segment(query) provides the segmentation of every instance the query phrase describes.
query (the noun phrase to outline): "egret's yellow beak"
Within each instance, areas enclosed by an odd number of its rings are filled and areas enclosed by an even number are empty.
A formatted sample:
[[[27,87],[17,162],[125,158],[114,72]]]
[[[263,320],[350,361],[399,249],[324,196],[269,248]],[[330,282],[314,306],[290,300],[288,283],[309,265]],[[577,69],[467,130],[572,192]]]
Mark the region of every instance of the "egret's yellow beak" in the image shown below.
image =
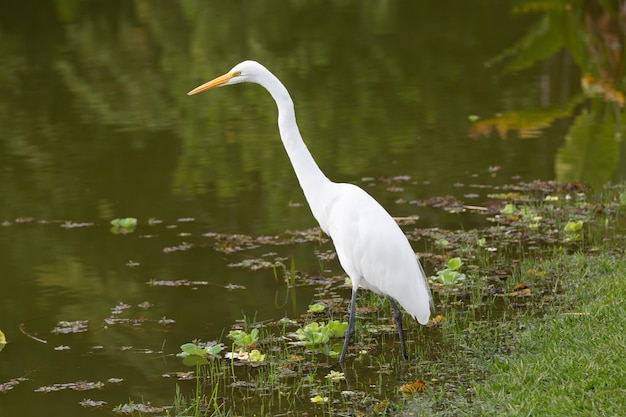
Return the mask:
[[[213,88],[221,86],[227,83],[232,78],[240,75],[240,72],[230,72],[214,79],[206,83],[199,86],[187,93],[189,95],[193,95],[204,91]]]

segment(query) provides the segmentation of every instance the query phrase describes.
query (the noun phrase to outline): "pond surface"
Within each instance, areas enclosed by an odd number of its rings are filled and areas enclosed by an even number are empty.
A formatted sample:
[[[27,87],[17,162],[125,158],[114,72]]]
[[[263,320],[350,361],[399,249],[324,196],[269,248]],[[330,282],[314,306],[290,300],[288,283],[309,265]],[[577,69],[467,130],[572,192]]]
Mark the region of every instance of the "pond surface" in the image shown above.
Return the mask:
[[[331,244],[311,242],[233,253],[219,249],[215,234],[273,235],[316,227],[278,136],[275,104],[261,87],[245,84],[188,97],[186,92],[248,58],[262,62],[284,82],[295,101],[300,130],[318,164],[331,179],[359,184],[372,193],[395,217],[420,216],[410,228],[468,229],[484,225],[484,218],[470,213],[453,214],[407,202],[449,195],[463,197],[467,205],[484,205],[488,191],[499,185],[539,179],[602,182],[623,177],[626,164],[618,137],[623,129],[614,124],[597,135],[598,148],[579,138],[602,123],[602,115],[623,109],[605,86],[603,100],[583,93],[578,55],[558,49],[522,63],[529,50],[506,50],[532,33],[549,15],[512,13],[514,1],[285,2],[106,1],[11,2],[0,15],[0,190],[4,202],[0,207],[0,327],[9,342],[0,355],[0,384],[27,377],[0,396],[1,415],[77,415],[86,411],[78,404],[84,397],[108,402],[93,413],[110,415],[114,406],[131,401],[171,405],[176,382],[161,375],[185,368],[175,356],[181,344],[193,339],[216,340],[244,317],[265,320],[300,316],[314,299],[315,287],[297,287],[286,305],[274,301],[285,297],[285,285],[272,270],[228,266],[263,256],[270,261],[295,262],[297,269],[327,276],[342,274],[336,260],[321,262],[315,254],[332,250]],[[102,390],[84,393],[67,389],[43,394],[40,388],[79,381],[103,381]],[[109,221],[126,217],[138,218],[137,230],[128,234],[113,234]],[[87,331],[67,334],[52,331],[62,322],[88,321]],[[416,242],[415,251],[424,251],[425,242]],[[176,287],[154,284],[178,282]]]

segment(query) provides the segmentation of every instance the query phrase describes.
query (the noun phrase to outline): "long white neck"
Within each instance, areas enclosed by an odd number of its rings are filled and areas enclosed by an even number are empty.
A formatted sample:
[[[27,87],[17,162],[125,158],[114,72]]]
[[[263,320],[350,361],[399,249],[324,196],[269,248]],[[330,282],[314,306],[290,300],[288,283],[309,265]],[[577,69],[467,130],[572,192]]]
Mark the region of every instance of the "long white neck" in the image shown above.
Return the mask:
[[[275,101],[278,109],[278,125],[282,142],[290,160],[300,185],[316,219],[320,221],[318,202],[318,195],[325,192],[324,188],[333,183],[323,174],[305,144],[298,129],[293,102],[287,90],[277,77],[268,71],[259,84],[266,88]]]

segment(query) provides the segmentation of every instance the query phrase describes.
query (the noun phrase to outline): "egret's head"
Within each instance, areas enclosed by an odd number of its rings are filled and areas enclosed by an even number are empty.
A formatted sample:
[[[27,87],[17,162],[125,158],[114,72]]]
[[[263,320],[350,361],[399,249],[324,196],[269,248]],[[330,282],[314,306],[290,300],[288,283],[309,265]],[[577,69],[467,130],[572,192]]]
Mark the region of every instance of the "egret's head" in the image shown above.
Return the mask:
[[[257,82],[257,78],[264,70],[267,71],[262,65],[255,61],[247,60],[238,64],[227,73],[212,80],[190,91],[187,95],[193,95],[212,88],[246,82]]]

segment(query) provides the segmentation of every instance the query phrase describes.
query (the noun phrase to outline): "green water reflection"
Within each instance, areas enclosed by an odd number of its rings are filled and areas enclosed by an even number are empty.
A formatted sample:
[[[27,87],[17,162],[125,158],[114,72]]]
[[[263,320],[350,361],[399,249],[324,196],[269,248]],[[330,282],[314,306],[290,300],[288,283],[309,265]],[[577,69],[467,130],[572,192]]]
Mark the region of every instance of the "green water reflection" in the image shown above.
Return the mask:
[[[539,15],[511,13],[513,2],[489,0],[440,2],[424,1],[369,2],[345,1],[192,2],[33,0],[6,4],[0,18],[0,192],[2,196],[0,240],[0,326],[10,342],[0,355],[0,383],[25,375],[29,378],[0,400],[0,414],[38,415],[52,409],[71,415],[78,412],[82,393],[34,394],[33,389],[46,384],[117,377],[127,381],[94,394],[113,406],[131,399],[170,402],[174,384],[159,375],[178,366],[176,360],[119,349],[124,346],[174,353],[180,344],[196,337],[214,339],[245,313],[263,319],[300,314],[312,298],[313,289],[298,289],[297,302],[277,309],[272,301],[283,288],[268,270],[252,272],[225,266],[246,256],[229,256],[212,251],[201,234],[208,232],[272,234],[315,226],[277,135],[276,110],[267,92],[250,84],[191,98],[185,92],[248,58],[259,60],[281,78],[294,97],[301,131],[321,169],[332,179],[359,183],[363,177],[410,175],[411,181],[400,190],[370,190],[396,216],[420,214],[419,227],[471,228],[483,221],[469,215],[452,215],[395,201],[476,192],[469,184],[500,185],[520,180],[549,179],[604,181],[624,174],[623,145],[615,140],[623,130],[623,109],[593,83],[604,79],[616,91],[624,90],[624,70],[583,52],[595,49],[576,38],[580,22],[561,11],[541,11]],[[306,244],[279,249],[280,256],[293,257],[301,270],[318,271],[322,268],[312,252],[331,248]],[[148,325],[105,328],[104,320],[120,301],[131,305],[129,317],[148,317]],[[494,113],[517,116],[528,108],[532,125],[512,125],[508,141],[491,129]],[[90,332],[62,337],[48,333],[59,320],[90,320]],[[110,234],[108,220],[128,216],[138,217],[141,226],[131,237]],[[197,289],[149,287],[146,281],[182,279],[207,281],[215,285]],[[163,249],[187,241],[199,245],[192,251],[166,254]],[[592,92],[579,86],[582,72],[591,74]],[[62,222],[91,222],[94,226],[68,229]],[[222,286],[231,283],[247,286],[247,291],[229,292]],[[163,327],[157,323],[162,316],[177,320],[175,325]],[[512,130],[530,132],[533,138],[518,140]],[[146,226],[150,217],[165,220],[160,226]],[[38,343],[21,332],[19,328],[49,342]],[[481,116],[478,136],[470,115]],[[154,306],[145,312],[136,306],[146,300]],[[52,350],[60,344],[73,348],[66,351]],[[604,31],[586,30],[602,38]],[[335,263],[323,267],[339,272]]]

